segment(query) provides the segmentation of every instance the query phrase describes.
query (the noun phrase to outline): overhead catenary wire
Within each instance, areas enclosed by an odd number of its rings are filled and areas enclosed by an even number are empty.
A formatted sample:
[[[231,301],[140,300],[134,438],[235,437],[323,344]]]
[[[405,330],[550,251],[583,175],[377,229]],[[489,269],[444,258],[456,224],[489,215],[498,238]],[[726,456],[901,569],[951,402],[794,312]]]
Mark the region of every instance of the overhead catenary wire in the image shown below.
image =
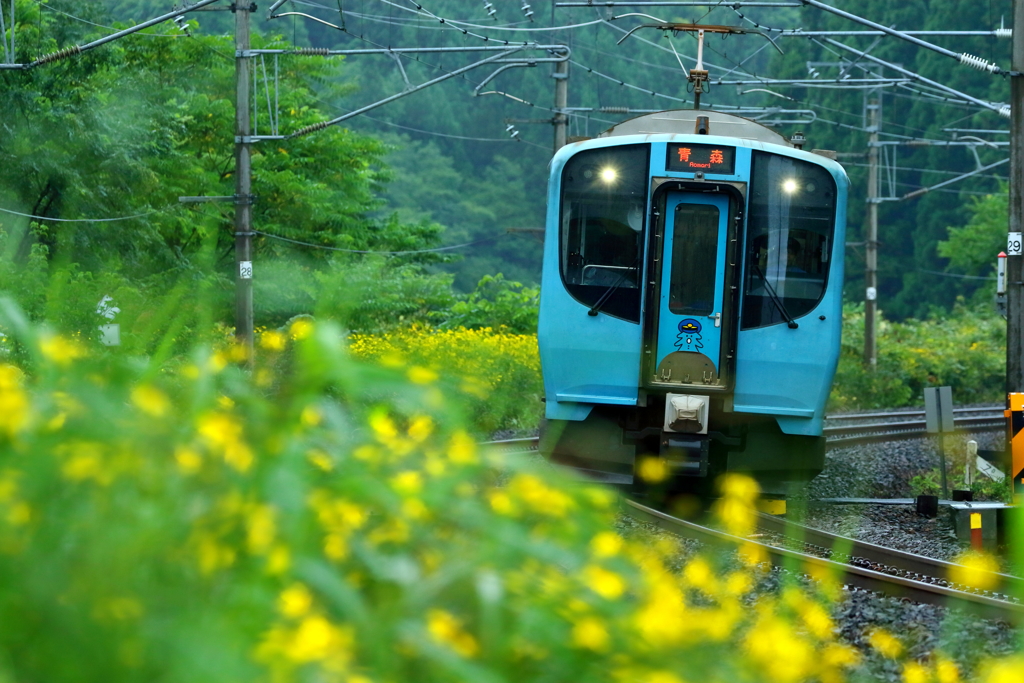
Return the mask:
[[[408,255],[449,251],[497,240],[509,233],[504,233],[481,239],[455,245],[415,250],[384,251],[368,250],[355,250],[316,244],[293,239],[254,229],[252,232],[269,238],[310,248],[337,252],[370,255]]]
[[[75,218],[71,219],[42,216],[24,213],[0,207],[0,212],[36,220],[52,221],[57,222],[75,222],[98,223],[122,221],[130,220],[147,216],[159,212],[156,210],[152,210],[141,213],[126,216],[103,218]]]

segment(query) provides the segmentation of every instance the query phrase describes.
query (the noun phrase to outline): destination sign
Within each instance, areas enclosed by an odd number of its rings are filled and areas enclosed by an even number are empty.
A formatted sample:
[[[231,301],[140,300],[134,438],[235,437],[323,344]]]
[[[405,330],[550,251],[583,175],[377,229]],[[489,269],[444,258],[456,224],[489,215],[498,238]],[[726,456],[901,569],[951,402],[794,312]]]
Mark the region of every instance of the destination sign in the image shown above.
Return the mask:
[[[679,172],[698,172],[731,175],[735,173],[735,147],[702,144],[668,144],[667,170]]]

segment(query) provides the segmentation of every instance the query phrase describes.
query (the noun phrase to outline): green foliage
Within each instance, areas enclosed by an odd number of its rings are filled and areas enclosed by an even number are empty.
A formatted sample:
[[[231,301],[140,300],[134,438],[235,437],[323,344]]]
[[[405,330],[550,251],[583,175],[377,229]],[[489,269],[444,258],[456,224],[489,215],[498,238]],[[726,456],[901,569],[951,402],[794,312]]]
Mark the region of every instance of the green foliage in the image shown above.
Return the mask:
[[[0,644],[0,679],[11,680],[199,683],[230,680],[435,682],[533,680],[650,681],[836,679],[860,659],[856,649],[839,641],[828,615],[829,593],[790,589],[783,599],[765,596],[755,612],[747,602],[761,574],[756,558],[731,559],[732,546],[689,558],[679,570],[680,543],[666,539],[655,545],[623,538],[611,529],[618,505],[611,490],[574,481],[532,462],[481,451],[459,424],[464,401],[445,379],[353,362],[338,327],[298,321],[285,334],[266,333],[259,363],[252,374],[233,367],[234,350],[198,346],[179,370],[93,354],[83,345],[28,324],[10,301],[2,301],[0,315],[31,355],[31,373],[0,363]],[[750,533],[755,517],[756,485],[737,478],[726,487],[723,523],[734,533]]]
[[[840,361],[829,403],[829,410],[909,406],[922,404],[924,387],[951,385],[956,403],[998,402],[1002,400],[1005,371],[1005,322],[987,306],[970,307],[960,302],[948,317],[935,317],[924,320],[909,320],[899,323],[886,320],[880,315],[877,331],[878,361],[875,370],[868,370],[863,363],[863,306],[859,304],[845,307]]]
[[[970,486],[975,501],[995,501],[1011,504],[1014,498],[1011,486],[1005,481],[994,481],[980,475]],[[939,468],[935,468],[911,478],[909,486],[912,496],[929,495],[942,496],[941,477]],[[963,468],[962,463],[954,463],[952,468],[947,467],[947,485],[951,490],[963,488]]]
[[[445,326],[472,328],[482,327],[505,328],[512,333],[525,334],[535,333],[538,321],[540,293],[539,288],[526,287],[521,283],[507,280],[499,273],[493,276],[487,275],[480,280],[475,290],[452,305]]]
[[[989,275],[994,272],[996,255],[1005,249],[1007,231],[1009,194],[1007,185],[1001,184],[998,192],[980,197],[972,197],[968,206],[969,220],[964,226],[947,228],[949,239],[937,242],[938,255],[949,259],[949,267],[956,272],[977,275]]]
[[[194,33],[188,38],[168,23],[76,57],[32,70],[0,72],[0,122],[0,207],[60,220],[31,222],[13,214],[0,214],[0,289],[14,293],[34,319],[47,319],[59,329],[89,335],[95,330],[95,303],[108,294],[122,310],[119,320],[132,351],[151,352],[132,331],[166,308],[174,309],[184,337],[195,333],[199,313],[178,288],[203,289],[207,319],[230,320],[234,274],[232,206],[223,204],[179,204],[178,196],[233,195],[233,47],[231,39]],[[400,254],[364,267],[356,253],[338,266],[330,249],[409,252],[437,246],[442,227],[425,219],[403,224],[394,213],[382,212],[381,193],[391,174],[382,165],[385,146],[373,139],[338,126],[287,142],[258,144],[253,148],[254,225],[262,234],[254,238],[256,325],[277,325],[297,314],[313,312],[323,298],[322,314],[349,314],[346,324],[368,331],[411,320],[434,321],[451,300],[446,277],[428,274],[423,266],[445,260],[437,254]],[[342,59],[281,58],[280,110],[291,130],[330,118],[316,102],[349,93]],[[24,60],[95,36],[96,26],[66,21],[43,4],[19,0],[18,53]],[[365,305],[341,309],[321,294],[324,287],[365,289],[371,272],[381,293],[366,297]],[[99,20],[99,4],[86,2],[64,10]],[[253,47],[287,48],[282,38],[256,36]],[[74,290],[69,296],[53,296],[53,287]],[[344,279],[348,271],[357,272],[356,283]],[[138,215],[128,220],[89,220]],[[274,239],[271,235],[302,242],[310,246]]]

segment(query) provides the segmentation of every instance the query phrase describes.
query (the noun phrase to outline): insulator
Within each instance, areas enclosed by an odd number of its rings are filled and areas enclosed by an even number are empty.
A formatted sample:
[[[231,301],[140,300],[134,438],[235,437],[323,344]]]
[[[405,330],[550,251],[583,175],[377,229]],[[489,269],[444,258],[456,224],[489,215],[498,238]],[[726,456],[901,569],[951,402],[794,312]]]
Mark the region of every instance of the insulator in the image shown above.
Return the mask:
[[[981,58],[965,53],[960,53],[959,58],[961,63],[982,71],[987,71],[991,73],[996,73],[1000,71],[1000,68],[995,63],[991,63]]]
[[[306,55],[329,56],[331,51],[327,48],[323,48],[304,47],[296,49],[296,54]]]
[[[290,137],[296,137],[325,129],[330,125],[330,121],[322,121],[305,127],[300,129],[291,135]]]
[[[67,58],[81,53],[81,48],[76,45],[72,46],[44,56],[37,59],[34,63],[36,66]]]
[[[1001,28],[995,29],[994,35],[999,38],[1012,38],[1012,28]]]
[[[495,14],[496,16],[496,11],[493,6],[493,5],[489,0],[484,0],[484,8],[487,12],[489,17],[496,19]]]
[[[533,12],[529,3],[524,0],[521,10],[525,13],[523,14],[533,22],[533,16],[534,12]]]
[[[601,107],[600,110],[602,113],[625,114],[629,113],[629,108],[625,107],[607,106],[609,107]]]
[[[1011,118],[1011,105],[1002,105],[999,110],[997,114],[1006,118]]]

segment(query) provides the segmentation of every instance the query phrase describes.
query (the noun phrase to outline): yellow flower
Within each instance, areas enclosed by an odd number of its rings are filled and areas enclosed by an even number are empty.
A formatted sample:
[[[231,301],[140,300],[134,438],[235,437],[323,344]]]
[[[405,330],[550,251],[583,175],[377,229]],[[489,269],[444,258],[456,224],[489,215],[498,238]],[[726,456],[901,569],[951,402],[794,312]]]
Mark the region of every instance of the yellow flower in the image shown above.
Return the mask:
[[[609,600],[617,599],[625,592],[626,586],[625,580],[616,573],[595,565],[589,565],[583,569],[584,582],[597,594]]]
[[[890,659],[895,659],[902,653],[903,649],[902,645],[899,640],[887,631],[877,627],[868,633],[868,641],[871,646],[882,655]]]
[[[23,374],[18,368],[10,365],[0,365],[0,432],[12,436],[22,430],[28,425],[29,411],[29,398],[22,388]]]
[[[479,647],[475,639],[469,634],[463,630],[461,622],[453,615],[447,611],[435,608],[429,611],[427,617],[427,629],[430,636],[436,643],[445,645],[464,657],[473,657],[478,653]]]
[[[199,471],[202,465],[202,458],[198,452],[186,446],[178,446],[175,451],[175,460],[180,471],[186,474],[193,474]]]
[[[390,480],[391,487],[401,495],[414,495],[420,492],[423,486],[423,480],[422,476],[418,471],[402,471]]]
[[[970,551],[959,556],[956,560],[956,565],[950,569],[948,579],[954,583],[961,584],[980,590],[989,590],[995,588],[999,582],[999,577],[995,574],[1000,571],[998,561],[990,555],[974,551]]]
[[[167,413],[171,406],[170,402],[167,396],[158,389],[150,385],[140,385],[132,389],[131,394],[131,399],[134,405],[144,412],[154,417],[161,417]]]
[[[113,473],[109,465],[104,462],[102,444],[91,442],[73,442],[64,446],[60,450],[68,456],[64,461],[61,469],[63,476],[74,481],[82,481],[91,479],[102,484],[109,484],[113,479]]]
[[[513,516],[516,511],[515,505],[510,497],[504,491],[491,491],[488,495],[488,499],[492,509],[499,514],[506,516]]]
[[[284,350],[287,342],[287,336],[280,332],[275,330],[269,330],[260,335],[260,346],[265,350],[277,352]]]
[[[286,589],[279,595],[278,602],[278,609],[285,616],[289,618],[298,618],[306,615],[312,607],[313,597],[307,587],[300,583],[295,583]]]
[[[978,680],[984,683],[1019,683],[1021,676],[1021,671],[1024,671],[1024,656],[1017,655],[1012,657],[998,661],[990,662],[983,670],[983,675],[978,677]]]
[[[448,451],[448,456],[453,463],[460,464],[475,464],[477,461],[476,442],[469,434],[462,430],[457,430],[452,436]]]
[[[722,477],[719,483],[719,487],[724,497],[735,498],[750,503],[756,501],[761,492],[756,480],[746,475],[731,473]]]
[[[413,418],[407,431],[409,437],[418,443],[421,443],[427,439],[433,431],[434,427],[432,419],[429,416],[421,415]]]
[[[637,466],[637,474],[641,480],[645,482],[655,484],[666,480],[672,472],[664,459],[656,457],[645,457],[640,460]]]
[[[928,669],[920,663],[911,661],[903,664],[903,679],[905,683],[929,683],[931,678]]]
[[[597,652],[602,652],[608,649],[610,637],[604,623],[596,617],[584,617],[573,626],[571,637],[573,645],[578,648],[587,649]]]
[[[413,366],[408,370],[407,375],[410,381],[417,384],[429,384],[438,380],[438,373],[432,370],[418,366]]]
[[[250,552],[257,554],[265,554],[270,547],[276,535],[276,511],[271,505],[254,505],[246,518],[247,544]]]
[[[602,531],[595,535],[590,543],[590,548],[595,557],[604,558],[615,556],[620,552],[623,546],[623,539],[616,533],[609,531]]]
[[[302,340],[308,338],[313,332],[314,326],[313,322],[307,319],[301,318],[295,321],[294,321],[290,328],[289,333],[292,339],[297,340]]]
[[[312,449],[306,454],[309,461],[319,469],[325,472],[330,472],[334,468],[334,463],[330,456],[327,453],[320,449]]]
[[[320,411],[316,406],[310,405],[304,407],[300,416],[300,421],[303,426],[312,427],[319,425],[322,419],[322,415]]]
[[[341,656],[348,657],[354,640],[351,628],[340,628],[331,623],[326,617],[313,615],[304,618],[296,630],[286,650],[286,655],[294,661],[301,663],[311,662]]]
[[[85,349],[76,342],[59,335],[47,335],[40,339],[40,350],[46,358],[60,366],[67,366],[73,361],[86,355]]]
[[[570,509],[574,508],[574,501],[566,493],[546,485],[539,477],[529,474],[518,474],[509,482],[508,489],[511,494],[531,507],[536,512],[554,517],[564,517]]]

